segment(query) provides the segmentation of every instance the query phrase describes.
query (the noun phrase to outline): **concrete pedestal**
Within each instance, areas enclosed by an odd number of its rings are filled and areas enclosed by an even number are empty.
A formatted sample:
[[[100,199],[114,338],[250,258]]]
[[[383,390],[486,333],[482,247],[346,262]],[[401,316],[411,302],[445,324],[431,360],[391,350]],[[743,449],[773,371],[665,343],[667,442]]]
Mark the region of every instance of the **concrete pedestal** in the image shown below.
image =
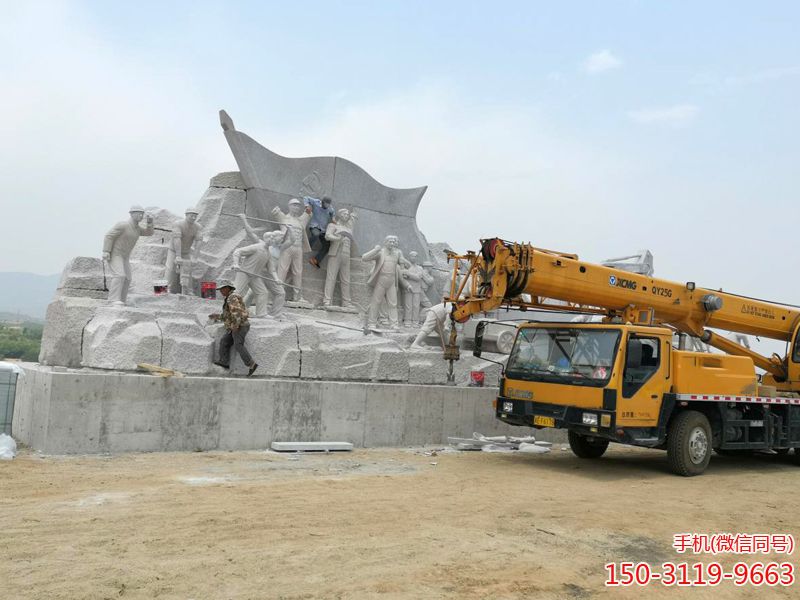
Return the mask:
[[[447,436],[470,437],[475,430],[486,435],[529,435],[532,430],[507,426],[495,419],[491,403],[498,389],[399,384],[220,377],[163,378],[140,374],[78,370],[23,364],[26,376],[19,379],[12,434],[22,442],[44,453],[61,454],[145,451],[169,451],[266,449],[272,441],[310,441],[333,440],[350,442],[356,447],[447,445]],[[537,439],[561,441],[560,432],[536,432]]]

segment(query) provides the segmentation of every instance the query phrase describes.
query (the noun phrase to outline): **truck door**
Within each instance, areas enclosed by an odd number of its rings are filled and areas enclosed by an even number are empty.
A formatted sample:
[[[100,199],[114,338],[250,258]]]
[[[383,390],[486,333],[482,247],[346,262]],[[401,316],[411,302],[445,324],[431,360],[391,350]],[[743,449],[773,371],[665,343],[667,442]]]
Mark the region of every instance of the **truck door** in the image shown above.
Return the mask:
[[[631,333],[628,337],[622,383],[617,404],[617,425],[650,427],[656,426],[663,395],[667,390],[669,369],[670,349],[669,342],[662,337]]]

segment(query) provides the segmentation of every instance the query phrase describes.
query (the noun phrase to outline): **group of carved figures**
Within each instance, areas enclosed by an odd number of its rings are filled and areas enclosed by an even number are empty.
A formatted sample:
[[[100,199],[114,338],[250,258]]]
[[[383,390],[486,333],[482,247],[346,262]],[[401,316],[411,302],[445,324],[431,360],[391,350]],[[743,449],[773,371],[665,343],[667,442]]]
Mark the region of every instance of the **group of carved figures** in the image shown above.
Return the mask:
[[[284,286],[289,287],[296,302],[306,303],[302,295],[303,255],[312,252],[310,237],[318,250],[308,261],[318,269],[327,255],[326,274],[322,303],[325,309],[333,306],[334,291],[338,284],[342,309],[357,311],[351,295],[350,259],[354,248],[354,230],[358,217],[354,211],[344,208],[334,211],[329,198],[290,199],[287,213],[276,207],[270,212],[273,220],[255,219],[278,225],[278,230],[260,232],[253,228],[245,215],[241,215],[245,231],[253,243],[233,251],[234,286],[248,303],[255,303],[255,317],[280,317],[287,299]],[[432,306],[427,291],[434,283],[431,262],[419,263],[418,253],[413,251],[406,258],[401,250],[398,236],[388,235],[384,242],[365,253],[361,258],[374,264],[367,283],[372,288],[369,306],[364,308],[367,327],[377,327],[380,321],[388,321],[389,327],[397,328],[401,321],[405,327],[417,327]],[[109,278],[109,301],[116,304],[125,304],[131,281],[130,255],[139,237],[152,235],[155,229],[152,217],[140,206],[132,206],[129,220],[116,224],[105,236],[103,250],[104,272]],[[169,232],[165,272],[170,293],[196,293],[197,282],[191,277],[196,255],[204,241],[202,228],[197,222],[198,211],[190,207]]]

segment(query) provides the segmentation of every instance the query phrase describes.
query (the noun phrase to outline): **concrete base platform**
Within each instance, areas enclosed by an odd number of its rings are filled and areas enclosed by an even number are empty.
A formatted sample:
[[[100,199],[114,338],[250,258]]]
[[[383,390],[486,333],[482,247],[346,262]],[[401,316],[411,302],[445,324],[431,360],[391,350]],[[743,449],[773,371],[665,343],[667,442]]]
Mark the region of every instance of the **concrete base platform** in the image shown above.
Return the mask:
[[[185,451],[222,449],[239,450],[268,448],[272,441],[301,441],[342,440],[359,447],[447,445],[447,437],[471,437],[475,431],[488,435],[531,435],[531,429],[507,426],[495,419],[491,403],[498,389],[419,385],[221,377],[164,378],[141,374],[65,369],[22,363],[25,373],[18,384],[12,431],[16,439],[37,450],[52,454],[94,453],[140,451]],[[564,441],[561,432],[536,432],[537,440]]]

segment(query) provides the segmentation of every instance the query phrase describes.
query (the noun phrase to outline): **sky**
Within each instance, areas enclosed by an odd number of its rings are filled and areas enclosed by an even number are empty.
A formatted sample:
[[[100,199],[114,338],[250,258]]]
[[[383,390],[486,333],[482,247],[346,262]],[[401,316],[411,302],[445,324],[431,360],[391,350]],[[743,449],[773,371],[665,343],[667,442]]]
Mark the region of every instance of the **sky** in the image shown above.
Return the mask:
[[[793,2],[426,2],[422,1],[166,2],[60,2],[0,0],[0,271],[59,272],[72,256],[100,256],[103,234],[136,203],[180,212],[198,202],[213,175],[237,168],[219,126],[217,112],[224,107],[240,129],[275,152],[288,156],[340,155],[360,165],[382,183],[395,187],[429,186],[418,213],[418,225],[429,241],[446,241],[456,250],[478,249],[478,238],[498,237],[574,253],[592,262],[651,249],[657,276],[800,305],[797,246],[800,140],[800,4]]]

